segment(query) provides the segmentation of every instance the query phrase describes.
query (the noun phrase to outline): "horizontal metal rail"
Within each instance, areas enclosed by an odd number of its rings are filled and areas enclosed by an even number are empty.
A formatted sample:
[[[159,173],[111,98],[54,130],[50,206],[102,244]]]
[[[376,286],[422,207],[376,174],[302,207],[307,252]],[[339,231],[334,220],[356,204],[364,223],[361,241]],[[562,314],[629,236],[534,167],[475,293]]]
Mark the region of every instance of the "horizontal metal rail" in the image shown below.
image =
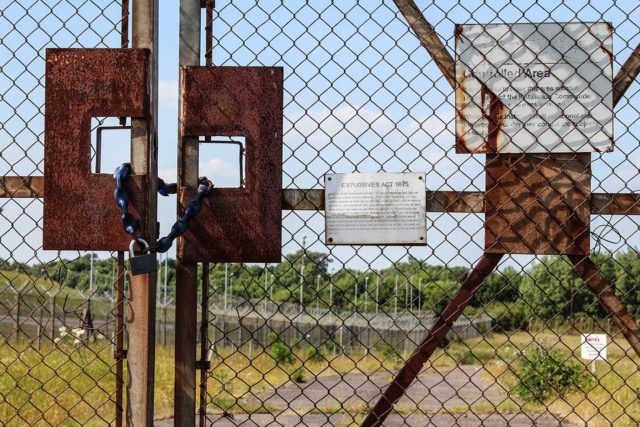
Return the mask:
[[[427,201],[426,212],[471,213],[484,213],[484,192],[446,191],[427,191],[426,195]],[[592,193],[591,198],[591,210],[592,214],[609,215],[640,215],[640,194],[630,193]],[[39,198],[44,197],[44,176],[5,176],[0,178],[0,198]],[[282,210],[325,210],[324,201],[325,197],[323,189],[282,189]]]

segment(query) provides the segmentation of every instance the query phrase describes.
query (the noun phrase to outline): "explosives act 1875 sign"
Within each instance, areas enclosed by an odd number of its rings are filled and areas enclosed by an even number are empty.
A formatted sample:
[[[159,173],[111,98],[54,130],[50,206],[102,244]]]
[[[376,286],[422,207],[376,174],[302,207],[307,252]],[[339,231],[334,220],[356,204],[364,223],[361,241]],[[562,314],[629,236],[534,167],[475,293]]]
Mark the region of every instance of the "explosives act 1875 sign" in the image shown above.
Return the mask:
[[[457,25],[456,33],[456,152],[461,153],[533,153],[609,151],[613,148],[612,27],[609,23],[542,23],[529,24]]]
[[[371,244],[422,245],[426,244],[426,197],[424,173],[355,173],[351,174],[325,174],[326,244]]]

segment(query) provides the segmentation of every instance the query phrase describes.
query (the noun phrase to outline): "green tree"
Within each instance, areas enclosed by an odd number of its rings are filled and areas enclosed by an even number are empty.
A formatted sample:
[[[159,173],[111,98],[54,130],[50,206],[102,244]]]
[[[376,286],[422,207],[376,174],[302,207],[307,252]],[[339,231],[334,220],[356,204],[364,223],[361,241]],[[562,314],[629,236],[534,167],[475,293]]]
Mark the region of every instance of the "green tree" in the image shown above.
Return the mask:
[[[495,302],[503,302],[508,303],[516,301],[520,295],[519,290],[522,279],[521,272],[510,266],[503,271],[496,271],[490,274],[483,284],[474,295],[471,301],[472,306],[480,307]]]
[[[571,263],[564,257],[551,257],[545,256],[527,272],[520,284],[520,294],[529,315],[545,320],[556,319],[560,321],[579,315],[602,316],[602,312],[594,294],[588,290],[581,278],[576,274]]]

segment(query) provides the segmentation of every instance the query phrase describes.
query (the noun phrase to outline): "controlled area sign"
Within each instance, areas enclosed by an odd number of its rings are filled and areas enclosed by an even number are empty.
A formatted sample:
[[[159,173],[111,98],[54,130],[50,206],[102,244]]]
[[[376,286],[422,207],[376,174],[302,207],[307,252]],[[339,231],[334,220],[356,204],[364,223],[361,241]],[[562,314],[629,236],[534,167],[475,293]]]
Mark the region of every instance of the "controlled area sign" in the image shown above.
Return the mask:
[[[325,174],[325,240],[328,245],[426,245],[426,191],[424,173],[350,173],[346,174]]]
[[[464,25],[456,25],[456,88],[455,92],[456,114],[456,153],[559,153],[609,151],[613,149],[613,101],[612,26],[608,22],[592,23],[565,23]]]

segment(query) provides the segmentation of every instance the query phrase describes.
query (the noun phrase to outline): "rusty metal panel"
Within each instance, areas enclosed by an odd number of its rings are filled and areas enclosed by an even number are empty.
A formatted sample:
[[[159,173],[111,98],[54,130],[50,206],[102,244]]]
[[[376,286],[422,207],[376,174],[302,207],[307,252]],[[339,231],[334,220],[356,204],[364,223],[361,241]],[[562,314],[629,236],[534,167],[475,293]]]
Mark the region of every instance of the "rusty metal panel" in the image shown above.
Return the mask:
[[[246,141],[246,172],[245,187],[237,189],[226,188],[213,190],[213,194],[204,201],[201,211],[192,221],[184,236],[184,241],[179,254],[186,262],[280,262],[281,258],[283,92],[283,68],[276,67],[184,67],[183,74],[182,135],[187,136],[244,136]],[[181,210],[185,208],[196,192],[196,188],[181,188],[180,193]]]
[[[456,26],[456,152],[463,153],[561,153],[608,151],[613,150],[613,82],[612,25],[607,22],[585,23],[570,23],[466,24]]]
[[[126,250],[131,239],[123,230],[120,221],[121,214],[114,200],[114,181],[111,174],[91,174],[91,117],[124,117],[143,118],[147,113],[147,75],[149,52],[144,49],[48,49],[46,57],[45,126],[45,171],[44,232],[43,243],[44,249],[63,250],[96,250],[121,251]],[[147,187],[145,176],[133,176],[126,186],[131,200],[129,211],[137,218],[146,218],[147,204]],[[146,234],[143,228],[140,233]]]
[[[630,193],[620,193],[616,194],[604,193],[593,193],[591,196],[591,210],[592,214],[599,214],[604,215],[608,214],[613,215],[640,215],[640,194]]]
[[[551,254],[585,255],[589,253],[590,238],[589,226],[591,209],[590,202],[591,173],[589,153],[574,154],[555,154],[551,156],[519,155],[488,155],[486,163],[485,230],[485,250],[490,253]]]

